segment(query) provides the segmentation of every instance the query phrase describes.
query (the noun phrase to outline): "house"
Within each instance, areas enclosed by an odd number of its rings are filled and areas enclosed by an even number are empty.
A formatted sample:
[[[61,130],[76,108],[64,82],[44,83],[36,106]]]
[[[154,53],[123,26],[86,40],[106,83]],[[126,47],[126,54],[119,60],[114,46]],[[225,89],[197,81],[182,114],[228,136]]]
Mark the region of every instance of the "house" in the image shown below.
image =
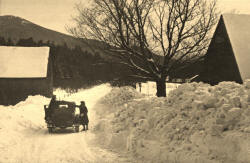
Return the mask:
[[[24,100],[30,95],[42,95],[47,97],[51,97],[53,89],[52,88],[53,77],[52,76],[52,65],[49,56],[50,51],[49,47],[22,47],[4,46],[0,46],[0,105],[14,105],[20,101]]]
[[[222,81],[234,81],[238,83],[242,83],[246,79],[250,78],[250,15],[223,14],[220,19],[209,47],[204,61],[204,70],[201,74],[201,81],[212,84],[213,85],[218,83]]]

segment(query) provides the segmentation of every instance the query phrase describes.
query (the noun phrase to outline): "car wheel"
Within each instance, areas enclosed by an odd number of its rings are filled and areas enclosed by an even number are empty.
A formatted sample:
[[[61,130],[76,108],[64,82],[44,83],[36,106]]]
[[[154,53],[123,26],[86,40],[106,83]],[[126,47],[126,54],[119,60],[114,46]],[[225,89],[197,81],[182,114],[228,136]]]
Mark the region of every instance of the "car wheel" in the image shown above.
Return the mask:
[[[79,126],[75,126],[75,132],[79,132]]]
[[[48,130],[49,133],[52,133],[53,132],[53,128],[51,127],[49,127]]]

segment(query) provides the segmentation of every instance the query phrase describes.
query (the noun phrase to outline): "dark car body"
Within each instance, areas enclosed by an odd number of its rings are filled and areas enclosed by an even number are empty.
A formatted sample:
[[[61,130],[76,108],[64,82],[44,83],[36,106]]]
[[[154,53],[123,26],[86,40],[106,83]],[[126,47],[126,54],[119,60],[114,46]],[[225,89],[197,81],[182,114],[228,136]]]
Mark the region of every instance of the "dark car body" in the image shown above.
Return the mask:
[[[76,105],[74,102],[62,101],[57,101],[56,101],[54,106],[53,104],[53,108],[49,108],[48,105],[44,105],[45,115],[45,120],[47,124],[48,129],[50,133],[57,127],[62,128],[73,127],[75,130],[75,132],[79,132],[79,127],[80,123],[79,114],[76,114]]]

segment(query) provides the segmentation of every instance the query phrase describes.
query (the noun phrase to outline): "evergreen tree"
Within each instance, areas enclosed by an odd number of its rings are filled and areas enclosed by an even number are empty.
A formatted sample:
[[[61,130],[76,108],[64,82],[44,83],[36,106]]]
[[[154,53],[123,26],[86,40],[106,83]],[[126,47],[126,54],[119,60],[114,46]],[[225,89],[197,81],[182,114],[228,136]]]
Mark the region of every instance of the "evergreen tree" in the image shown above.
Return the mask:
[[[37,45],[34,41],[32,37],[31,37],[27,39],[20,39],[17,43],[18,46],[22,46],[29,47],[36,46]]]

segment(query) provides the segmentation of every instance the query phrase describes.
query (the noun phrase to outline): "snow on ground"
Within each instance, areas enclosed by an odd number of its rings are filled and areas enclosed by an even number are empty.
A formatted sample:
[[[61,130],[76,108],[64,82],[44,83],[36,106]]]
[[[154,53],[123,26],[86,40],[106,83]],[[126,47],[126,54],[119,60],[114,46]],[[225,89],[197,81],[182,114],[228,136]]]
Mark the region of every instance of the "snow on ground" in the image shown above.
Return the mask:
[[[140,87],[138,83],[137,82],[136,89],[137,91],[148,96],[156,96],[156,82],[148,82],[144,83],[141,83],[141,89],[140,91]],[[181,84],[175,83],[166,83],[166,93],[167,95],[173,90],[177,88],[179,88],[177,87]]]
[[[223,82],[215,86],[201,83],[190,83],[179,85],[178,88],[170,92],[167,98],[150,97],[137,91],[130,87],[112,88],[107,85],[102,85],[73,94],[69,95],[65,92],[61,90],[56,90],[55,93],[58,98],[71,101],[75,101],[78,105],[84,99],[89,110],[90,127],[90,131],[85,132],[75,133],[71,130],[58,130],[53,134],[48,133],[44,119],[43,105],[49,103],[49,99],[41,96],[33,96],[14,106],[0,106],[0,163],[47,163],[51,162],[60,163],[73,163],[92,162],[96,163],[109,162],[132,162],[122,156],[105,149],[111,149],[116,152],[129,153],[140,162],[152,162],[159,163],[164,162],[173,163],[246,163],[250,162],[250,81],[247,81],[242,85],[231,82]]]
[[[44,119],[44,114],[43,105],[49,103],[49,99],[41,96],[30,96],[25,101],[21,102],[14,106],[0,106],[0,163],[72,163],[89,162],[93,163],[110,162],[121,162],[121,158],[117,155],[106,150],[99,148],[97,144],[94,142],[95,136],[92,131],[93,127],[98,120],[95,114],[95,105],[99,99],[112,89],[108,85],[101,85],[90,89],[84,90],[66,97],[65,92],[58,90],[54,93],[64,98],[64,100],[69,100],[77,102],[78,105],[84,99],[89,110],[90,130],[86,132],[74,133],[72,129],[60,130],[59,129],[53,134],[48,133]]]
[[[250,157],[250,80],[241,85],[233,82],[222,82],[215,86],[201,83],[188,83],[180,85],[177,89],[171,91],[167,98],[161,98],[144,96],[138,93],[135,89],[126,87],[120,88],[115,88],[108,94],[102,98],[101,103],[107,107],[104,115],[108,117],[98,125],[98,130],[110,134],[103,139],[107,146],[117,150],[128,152],[139,160],[149,161],[147,162],[190,163],[250,163]],[[104,112],[103,110],[99,110],[100,115]]]

